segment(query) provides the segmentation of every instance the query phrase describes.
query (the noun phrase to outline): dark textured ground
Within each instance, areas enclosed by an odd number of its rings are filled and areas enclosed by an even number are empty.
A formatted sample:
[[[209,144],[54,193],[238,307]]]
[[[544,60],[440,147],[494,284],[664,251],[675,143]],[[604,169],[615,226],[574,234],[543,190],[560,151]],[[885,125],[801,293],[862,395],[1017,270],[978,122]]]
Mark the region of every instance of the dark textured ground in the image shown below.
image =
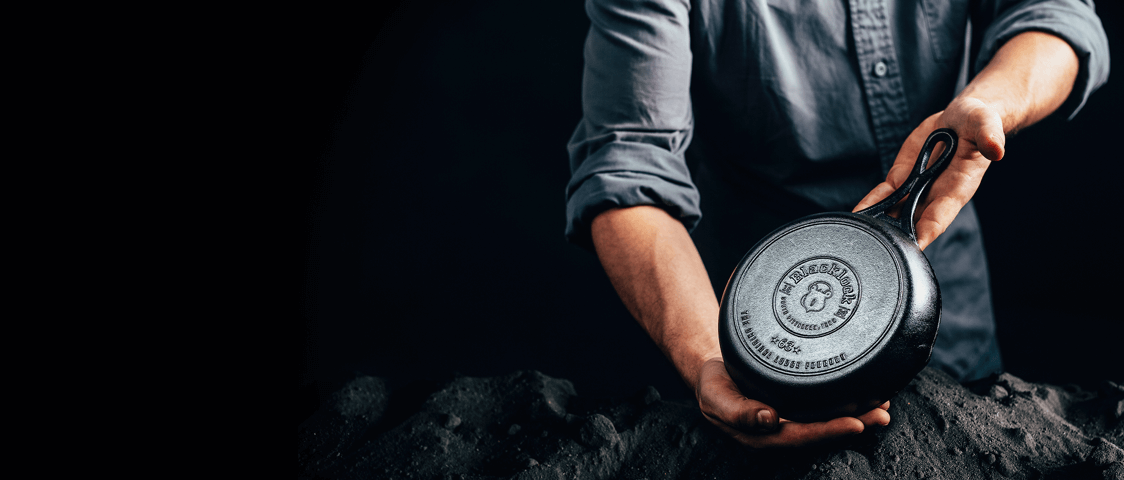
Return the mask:
[[[436,479],[519,478],[610,478],[633,479],[693,478],[864,479],[868,478],[1031,479],[1103,478],[1124,480],[1124,386],[1105,381],[1097,392],[1026,382],[1008,374],[969,390],[939,371],[927,369],[891,401],[892,424],[832,445],[800,450],[750,451],[736,444],[704,420],[695,405],[663,401],[652,387],[626,398],[590,399],[577,396],[571,382],[525,371],[494,378],[459,377],[431,392],[412,388],[391,389],[381,378],[359,377],[333,396],[333,401],[298,428],[298,471],[301,478],[432,478]]]

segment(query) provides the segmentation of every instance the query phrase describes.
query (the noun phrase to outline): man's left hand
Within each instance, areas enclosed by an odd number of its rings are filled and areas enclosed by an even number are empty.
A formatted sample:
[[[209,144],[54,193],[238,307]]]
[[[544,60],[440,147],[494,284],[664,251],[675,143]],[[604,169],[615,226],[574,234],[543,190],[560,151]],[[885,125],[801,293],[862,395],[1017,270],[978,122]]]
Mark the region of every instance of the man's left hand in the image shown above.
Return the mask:
[[[1000,160],[1004,154],[1006,133],[1030,126],[1059,108],[1072,91],[1079,67],[1078,57],[1067,42],[1052,34],[1028,30],[1013,37],[1002,46],[988,64],[943,111],[929,117],[909,135],[899,152],[885,182],[878,185],[855,207],[854,212],[874,205],[898,188],[907,178],[928,135],[937,128],[952,128],[960,138],[957,151],[949,166],[933,184],[915,214],[919,247],[923,249],[936,239],[949,226],[960,210],[974,195],[990,162]],[[942,151],[939,146],[935,154]]]
[[[1001,159],[1004,154],[1005,136],[1002,119],[997,109],[977,99],[959,96],[946,109],[927,118],[909,136],[900,150],[885,181],[878,185],[860,201],[853,211],[858,211],[870,207],[888,196],[903,184],[909,175],[926,140],[933,131],[940,128],[951,128],[957,133],[959,140],[957,151],[946,170],[934,181],[926,196],[918,205],[916,228],[920,248],[924,249],[946,230],[964,205],[973,197],[990,163]],[[944,148],[943,144],[937,147],[932,158],[937,158]]]

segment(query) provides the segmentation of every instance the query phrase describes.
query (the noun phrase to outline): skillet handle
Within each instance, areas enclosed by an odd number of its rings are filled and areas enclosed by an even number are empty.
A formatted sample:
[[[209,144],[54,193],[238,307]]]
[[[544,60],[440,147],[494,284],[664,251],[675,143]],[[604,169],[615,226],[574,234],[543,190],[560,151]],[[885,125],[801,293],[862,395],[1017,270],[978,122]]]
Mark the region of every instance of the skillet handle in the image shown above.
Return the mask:
[[[917,238],[914,220],[916,207],[930,185],[949,164],[956,151],[958,144],[958,137],[952,129],[940,128],[930,134],[922,148],[910,175],[898,189],[879,203],[856,213],[882,220],[895,226],[916,242]],[[898,218],[891,217],[886,212],[908,195],[911,195],[904,204]],[[929,160],[938,142],[944,142],[946,147],[939,158],[930,165]]]

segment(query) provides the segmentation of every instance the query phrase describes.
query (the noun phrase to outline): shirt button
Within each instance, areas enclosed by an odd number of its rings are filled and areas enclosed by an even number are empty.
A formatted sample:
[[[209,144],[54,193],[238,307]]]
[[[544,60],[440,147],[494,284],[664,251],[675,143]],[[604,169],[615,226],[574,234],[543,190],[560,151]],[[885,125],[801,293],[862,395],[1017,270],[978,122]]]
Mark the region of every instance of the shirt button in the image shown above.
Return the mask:
[[[877,77],[883,77],[886,75],[888,68],[885,62],[880,61],[875,64],[874,69],[874,75]]]

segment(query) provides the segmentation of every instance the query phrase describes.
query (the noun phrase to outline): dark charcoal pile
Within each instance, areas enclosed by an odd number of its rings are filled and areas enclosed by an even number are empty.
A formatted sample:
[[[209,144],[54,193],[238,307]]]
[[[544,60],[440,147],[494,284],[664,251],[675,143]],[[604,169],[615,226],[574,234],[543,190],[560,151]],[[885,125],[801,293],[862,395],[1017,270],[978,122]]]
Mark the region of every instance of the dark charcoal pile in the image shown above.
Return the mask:
[[[458,377],[427,397],[406,391],[391,391],[383,380],[371,377],[357,378],[334,396],[332,403],[298,427],[299,477],[306,478],[406,478],[437,479],[523,478],[530,479],[611,478],[629,479],[700,478],[857,479],[880,478],[1015,479],[1124,479],[1124,387],[1105,381],[1098,392],[1029,383],[1008,374],[970,391],[939,371],[927,369],[891,401],[891,424],[834,444],[799,450],[751,451],[736,444],[702,418],[695,404],[661,401],[659,393],[651,387],[628,398],[601,400],[578,398],[571,383],[531,371],[493,378]]]

